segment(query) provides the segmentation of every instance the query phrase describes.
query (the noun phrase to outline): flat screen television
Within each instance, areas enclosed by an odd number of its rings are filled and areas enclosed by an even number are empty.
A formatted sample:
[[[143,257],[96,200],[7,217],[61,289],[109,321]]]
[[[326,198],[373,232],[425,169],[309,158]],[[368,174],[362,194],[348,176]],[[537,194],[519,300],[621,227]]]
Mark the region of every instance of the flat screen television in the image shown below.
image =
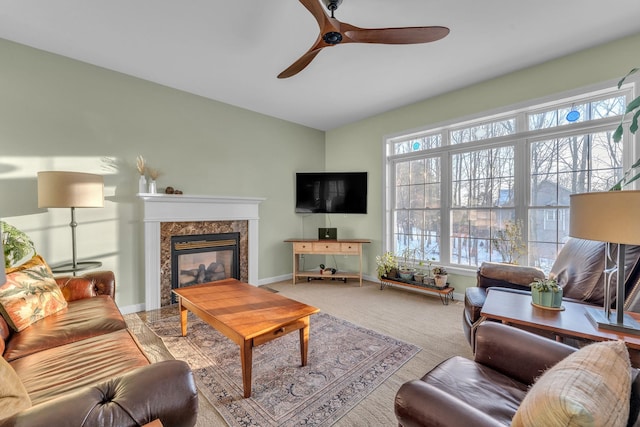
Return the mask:
[[[351,214],[367,214],[367,192],[368,176],[367,172],[297,172],[296,177],[295,213],[328,213]]]

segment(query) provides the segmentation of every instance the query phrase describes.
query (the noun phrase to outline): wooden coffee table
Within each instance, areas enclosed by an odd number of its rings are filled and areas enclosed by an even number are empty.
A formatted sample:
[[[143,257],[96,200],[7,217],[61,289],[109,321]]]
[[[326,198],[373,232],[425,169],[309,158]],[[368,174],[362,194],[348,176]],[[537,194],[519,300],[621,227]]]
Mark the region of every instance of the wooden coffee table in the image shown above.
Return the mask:
[[[252,348],[295,331],[300,331],[300,343],[301,365],[306,366],[307,360],[310,320],[310,315],[317,313],[319,309],[239,281],[235,279],[227,279],[219,281],[176,289],[172,291],[178,297],[180,312],[182,337],[187,335],[187,314],[189,310],[240,346],[244,398],[251,397]]]

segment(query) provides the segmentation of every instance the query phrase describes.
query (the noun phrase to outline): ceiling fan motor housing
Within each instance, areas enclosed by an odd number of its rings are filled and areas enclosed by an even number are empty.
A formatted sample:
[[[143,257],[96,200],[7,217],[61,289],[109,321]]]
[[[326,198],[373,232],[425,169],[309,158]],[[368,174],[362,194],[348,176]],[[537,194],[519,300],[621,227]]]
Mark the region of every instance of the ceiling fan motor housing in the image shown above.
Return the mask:
[[[339,44],[342,40],[343,39],[342,35],[338,32],[328,32],[323,35],[323,39],[327,44],[332,45]]]

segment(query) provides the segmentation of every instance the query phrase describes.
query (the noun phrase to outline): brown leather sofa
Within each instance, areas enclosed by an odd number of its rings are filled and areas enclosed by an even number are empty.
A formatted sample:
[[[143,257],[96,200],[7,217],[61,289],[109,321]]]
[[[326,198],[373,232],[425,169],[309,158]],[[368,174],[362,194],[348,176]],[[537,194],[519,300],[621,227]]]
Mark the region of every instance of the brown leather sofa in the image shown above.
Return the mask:
[[[196,425],[198,397],[192,372],[185,362],[176,360],[151,363],[127,328],[125,322],[114,301],[115,279],[112,272],[96,272],[80,277],[55,278],[69,304],[66,308],[35,323],[19,332],[13,332],[0,316],[0,348],[4,357],[15,371],[27,390],[33,406],[1,421],[0,426],[53,426],[60,427],[139,426],[154,422],[165,426],[186,427]]]
[[[531,333],[495,322],[485,322],[477,328],[478,345],[473,361],[457,355],[441,363],[419,380],[412,380],[402,385],[396,394],[394,408],[400,426],[409,427],[430,426],[447,427],[475,426],[474,427],[511,425],[511,421],[530,387],[544,371],[574,352],[575,348]],[[640,378],[638,370],[631,368],[632,378],[630,404],[629,426],[635,425],[640,407]]]
[[[572,238],[566,243],[556,258],[549,275],[556,277],[563,290],[564,299],[603,307],[604,301],[604,291],[605,243]],[[480,314],[489,289],[496,288],[518,292],[529,292],[529,285],[536,278],[545,278],[541,269],[496,263],[483,263],[479,268],[477,274],[477,286],[465,290],[465,307],[463,313],[463,327],[470,345],[474,346],[474,331],[480,319]],[[625,311],[640,312],[640,246],[628,245],[626,249]],[[615,297],[616,281],[614,276],[611,285],[612,307],[615,307]]]

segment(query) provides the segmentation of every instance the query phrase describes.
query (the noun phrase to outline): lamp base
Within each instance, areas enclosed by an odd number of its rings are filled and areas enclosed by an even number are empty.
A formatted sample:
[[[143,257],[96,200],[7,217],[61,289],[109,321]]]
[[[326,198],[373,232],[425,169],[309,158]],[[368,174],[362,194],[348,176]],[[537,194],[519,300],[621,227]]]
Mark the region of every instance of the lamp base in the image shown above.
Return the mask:
[[[102,266],[102,262],[96,261],[80,261],[74,266],[72,262],[60,264],[51,267],[52,273],[73,273],[79,271],[81,271],[98,268]]]
[[[623,314],[623,323],[618,323],[616,314],[613,312],[607,317],[604,312],[604,308],[586,307],[586,315],[596,328],[606,329],[627,334],[636,335],[640,335],[640,323],[627,314]]]

